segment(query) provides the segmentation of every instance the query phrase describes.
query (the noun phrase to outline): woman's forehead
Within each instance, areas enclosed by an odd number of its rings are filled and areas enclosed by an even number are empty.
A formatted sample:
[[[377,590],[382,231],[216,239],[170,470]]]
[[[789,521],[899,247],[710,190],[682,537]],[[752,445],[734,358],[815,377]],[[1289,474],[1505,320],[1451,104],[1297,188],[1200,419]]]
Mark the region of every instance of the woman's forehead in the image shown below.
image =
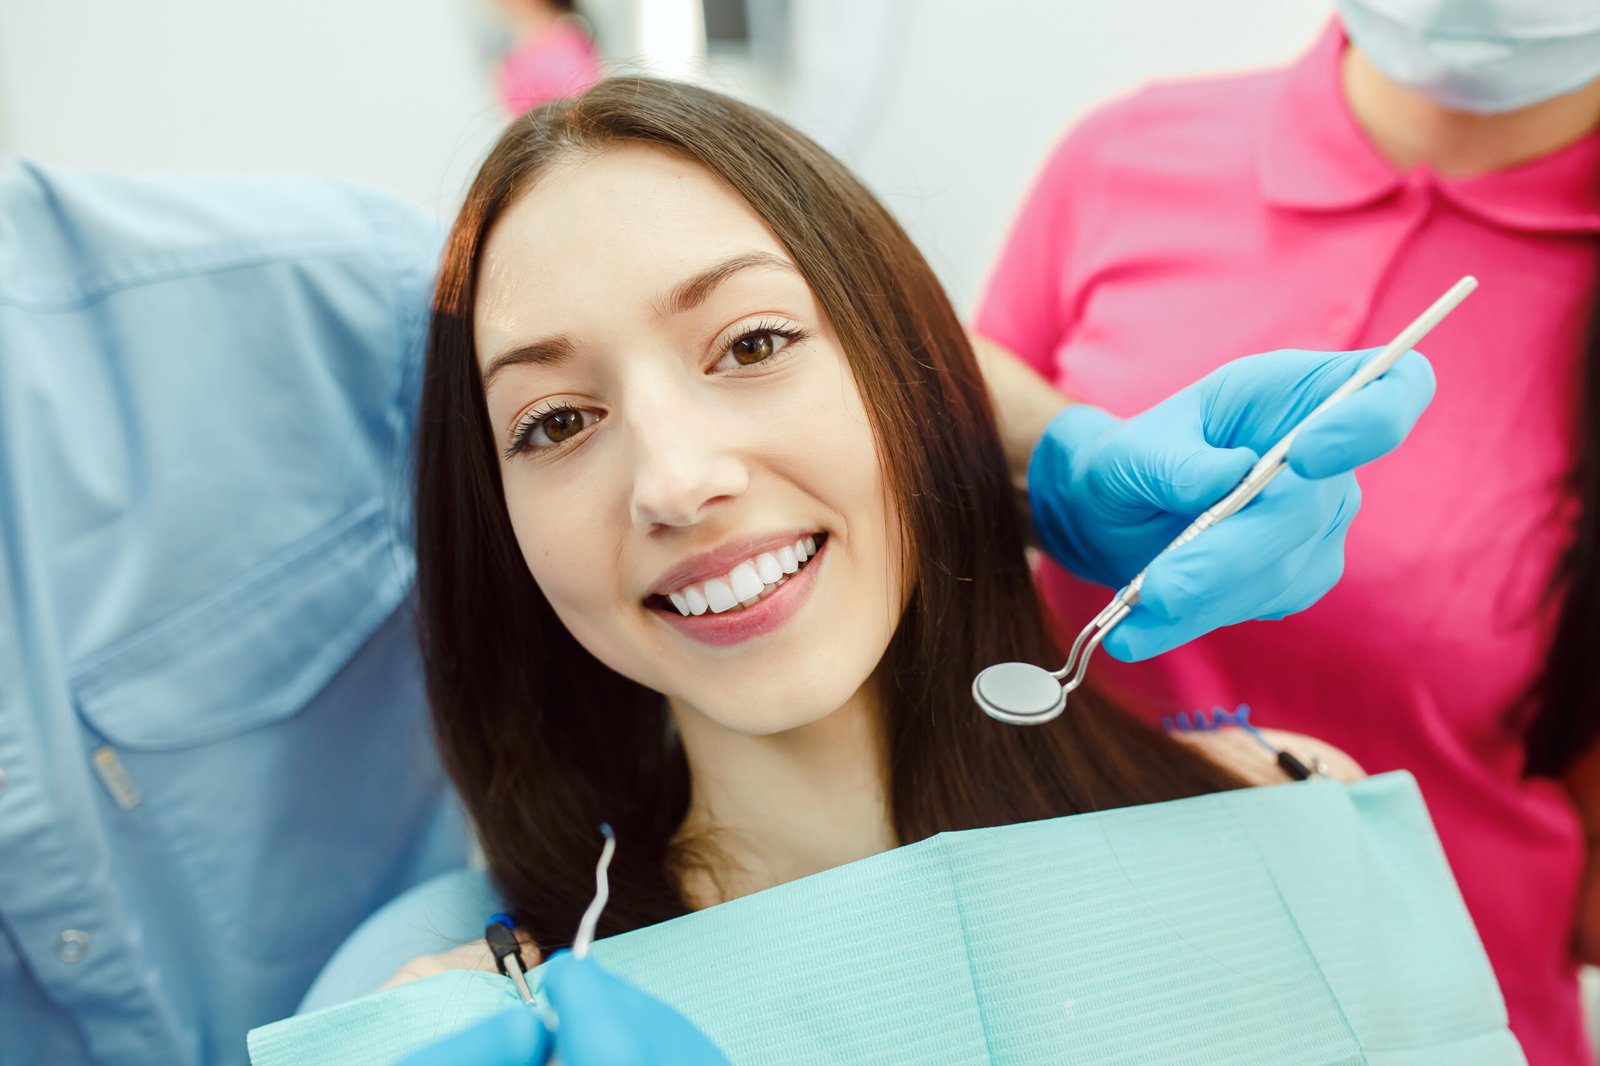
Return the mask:
[[[522,261],[527,266],[558,254],[593,259],[624,251],[628,261],[655,256],[671,267],[677,257],[692,259],[755,246],[784,255],[782,247],[756,212],[726,183],[699,165],[656,148],[628,144],[557,166],[514,202],[490,232],[484,256],[485,267]]]
[[[647,302],[712,262],[759,251],[789,260],[787,252],[758,215],[732,188],[699,165],[653,147],[626,145],[556,166],[509,208],[491,230],[481,264],[475,316],[480,333],[520,332],[533,322],[549,323],[567,310],[598,302]]]

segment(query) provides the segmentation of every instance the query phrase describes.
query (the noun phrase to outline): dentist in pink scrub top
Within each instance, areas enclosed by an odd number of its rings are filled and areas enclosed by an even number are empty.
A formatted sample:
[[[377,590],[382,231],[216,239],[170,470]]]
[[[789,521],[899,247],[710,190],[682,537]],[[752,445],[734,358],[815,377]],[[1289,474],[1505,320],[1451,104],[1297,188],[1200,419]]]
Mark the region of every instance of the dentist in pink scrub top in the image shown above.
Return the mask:
[[[1059,486],[1047,459],[1054,440],[1083,454],[1110,417],[1138,413],[1245,350],[1380,346],[1462,274],[1476,274],[1483,287],[1428,338],[1438,393],[1405,446],[1361,469],[1362,513],[1350,532],[1343,581],[1311,608],[1279,622],[1244,622],[1137,665],[1107,662],[1106,678],[1158,713],[1249,704],[1259,721],[1328,739],[1373,773],[1404,767],[1416,775],[1503,988],[1513,1028],[1533,1064],[1589,1063],[1576,983],[1576,960],[1600,956],[1600,905],[1587,901],[1585,835],[1600,832],[1600,757],[1589,755],[1600,723],[1600,240],[1600,2],[1585,0],[1339,0],[1340,16],[1305,55],[1285,70],[1147,88],[1089,115],[1054,150],[1016,220],[975,321],[975,331],[1078,401],[1029,439],[1021,369],[997,351],[988,360],[1013,463],[1031,455],[1030,489],[1041,539],[1056,558],[1073,561],[1073,533],[1041,520]],[[1068,633],[1075,632],[1108,595],[1048,563],[1042,579]]]

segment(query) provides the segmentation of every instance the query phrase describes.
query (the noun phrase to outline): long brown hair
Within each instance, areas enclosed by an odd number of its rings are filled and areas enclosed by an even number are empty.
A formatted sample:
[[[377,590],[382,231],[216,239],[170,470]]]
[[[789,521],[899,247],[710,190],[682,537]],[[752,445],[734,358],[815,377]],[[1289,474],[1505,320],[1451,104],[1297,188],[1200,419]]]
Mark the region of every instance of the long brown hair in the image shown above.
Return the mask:
[[[984,665],[1015,658],[1054,665],[1057,657],[1025,560],[1024,537],[985,388],[961,324],[931,270],[901,228],[845,167],[797,131],[756,109],[704,89],[649,78],[605,80],[576,99],[547,104],[513,123],[484,162],[450,236],[438,288],[423,387],[417,480],[419,595],[428,686],[444,758],[483,838],[492,877],[518,920],[546,950],[567,944],[592,893],[598,822],[610,821],[619,838],[611,899],[600,926],[607,935],[663,920],[686,911],[674,874],[673,838],[688,808],[688,769],[660,695],[616,674],[593,658],[562,626],[529,573],[509,525],[475,352],[473,313],[481,249],[498,218],[554,161],[624,143],[653,145],[707,168],[744,198],[788,250],[835,330],[866,404],[907,550],[909,602],[880,667],[893,825],[903,844],[937,833],[1183,797],[1238,786],[1232,775],[1090,692],[1078,692],[1069,712],[1050,726],[1022,729],[990,721],[971,703],[970,680]]]
[[[1577,504],[1571,539],[1556,563],[1550,587],[1551,598],[1558,602],[1545,661],[1522,709],[1527,716],[1524,773],[1529,776],[1563,777],[1593,748],[1600,735],[1600,282],[1597,278],[1590,303],[1590,317],[1580,373],[1574,440],[1576,454],[1564,485],[1566,496]]]

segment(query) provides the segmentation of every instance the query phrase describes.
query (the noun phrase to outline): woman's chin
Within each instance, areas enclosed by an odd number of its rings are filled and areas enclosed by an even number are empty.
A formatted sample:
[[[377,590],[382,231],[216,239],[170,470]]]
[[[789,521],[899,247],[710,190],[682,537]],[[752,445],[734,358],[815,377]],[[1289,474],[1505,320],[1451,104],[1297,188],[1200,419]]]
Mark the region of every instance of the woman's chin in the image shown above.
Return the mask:
[[[698,702],[691,699],[673,699],[675,709],[691,708],[694,715],[724,732],[752,737],[769,737],[814,726],[831,718],[850,702],[853,691],[823,695],[797,700],[792,692],[783,693],[775,691],[764,697],[758,694],[735,701],[710,696]]]

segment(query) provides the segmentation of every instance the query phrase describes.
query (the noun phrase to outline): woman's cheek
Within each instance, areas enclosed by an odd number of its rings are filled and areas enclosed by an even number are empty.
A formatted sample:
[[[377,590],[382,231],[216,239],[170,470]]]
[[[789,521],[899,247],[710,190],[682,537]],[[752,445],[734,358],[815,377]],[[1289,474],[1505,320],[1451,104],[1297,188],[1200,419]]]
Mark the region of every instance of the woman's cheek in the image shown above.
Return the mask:
[[[576,607],[600,602],[592,586],[600,583],[606,575],[595,560],[586,558],[587,546],[594,544],[597,531],[584,528],[581,522],[568,522],[560,529],[550,528],[549,516],[559,514],[572,516],[575,512],[551,500],[553,507],[511,506],[511,523],[525,562],[532,576],[554,608],[564,619]]]

